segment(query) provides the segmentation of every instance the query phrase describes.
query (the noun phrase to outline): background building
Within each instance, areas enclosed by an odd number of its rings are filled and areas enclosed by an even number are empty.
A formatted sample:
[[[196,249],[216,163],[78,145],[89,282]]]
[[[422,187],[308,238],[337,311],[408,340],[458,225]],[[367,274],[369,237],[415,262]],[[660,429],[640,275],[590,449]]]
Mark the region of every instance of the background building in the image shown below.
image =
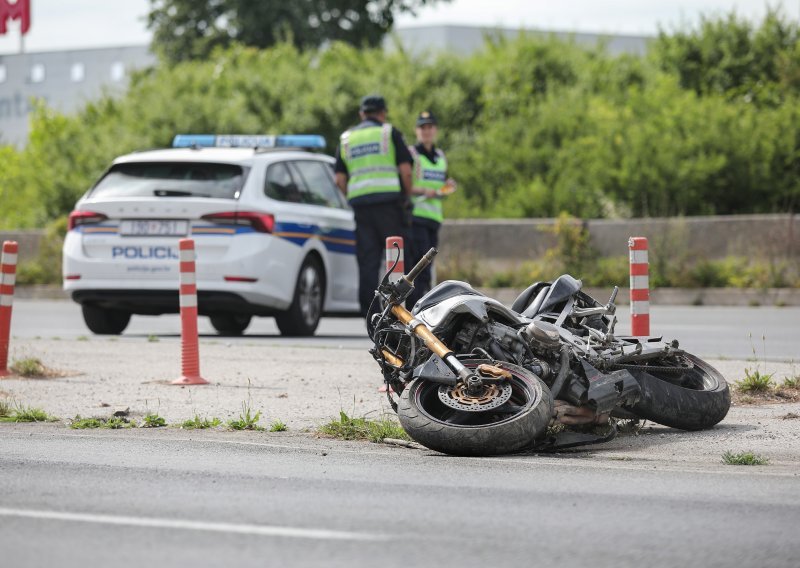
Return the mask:
[[[131,71],[153,64],[155,60],[147,46],[121,47],[4,55],[0,55],[0,143],[22,145],[27,141],[29,116],[35,100],[42,100],[50,107],[65,113],[75,111],[88,101],[98,97],[105,90],[113,93],[124,90]]]

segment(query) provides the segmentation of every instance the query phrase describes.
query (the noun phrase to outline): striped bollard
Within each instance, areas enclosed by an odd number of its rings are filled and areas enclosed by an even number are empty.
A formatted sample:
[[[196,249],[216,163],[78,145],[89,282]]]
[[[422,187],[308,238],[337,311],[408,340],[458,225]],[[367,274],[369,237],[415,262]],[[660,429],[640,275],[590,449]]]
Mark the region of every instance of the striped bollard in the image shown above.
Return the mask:
[[[650,335],[649,294],[649,275],[648,242],[646,237],[631,237],[628,242],[630,263],[630,298],[631,332],[632,336],[642,337]]]
[[[198,311],[196,279],[195,252],[194,240],[190,239],[181,239],[179,243],[180,267],[180,283],[179,300],[181,323],[182,357],[182,376],[171,384],[184,385],[197,385],[208,384],[208,381],[200,376],[199,363],[198,331],[197,327]]]
[[[2,256],[0,260],[0,377],[12,375],[8,368],[8,358],[10,335],[10,329],[18,252],[18,243],[14,241],[4,241],[2,247]]]
[[[404,275],[404,242],[403,237],[398,236],[386,237],[385,249],[386,253],[386,272],[394,267],[389,277],[389,282],[396,282]],[[398,251],[395,245],[399,248],[399,260],[398,257]],[[397,265],[394,264],[397,259]]]

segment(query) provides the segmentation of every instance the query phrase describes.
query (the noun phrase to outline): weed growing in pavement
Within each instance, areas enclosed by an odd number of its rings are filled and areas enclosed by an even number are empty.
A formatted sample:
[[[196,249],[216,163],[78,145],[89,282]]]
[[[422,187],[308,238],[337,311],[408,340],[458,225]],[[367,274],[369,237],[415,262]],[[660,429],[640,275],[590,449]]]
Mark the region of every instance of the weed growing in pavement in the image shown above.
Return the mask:
[[[84,342],[89,340],[89,338],[87,336],[83,335],[79,336],[75,339],[78,341]]]
[[[70,421],[70,428],[77,429],[93,429],[97,428],[108,429],[119,429],[135,427],[136,423],[123,417],[97,418],[81,418],[80,415],[76,415],[76,417]]]
[[[151,334],[152,335],[148,335],[147,340],[149,342],[159,342],[160,340],[158,336]]]
[[[11,408],[8,405],[4,412],[0,414],[0,422],[53,422],[59,419],[48,414],[44,410],[37,408],[18,404]]]
[[[745,378],[734,383],[738,391],[744,393],[761,393],[769,391],[773,387],[773,383],[772,379],[775,373],[764,374],[757,370],[758,369],[752,370],[746,367],[745,372]]]
[[[769,462],[768,458],[762,457],[750,452],[744,452],[734,453],[730,451],[726,451],[722,456],[723,463],[730,465],[767,465]]]
[[[166,420],[162,417],[157,414],[147,413],[144,417],[142,424],[139,426],[142,428],[151,428],[162,427],[166,426]]]
[[[215,428],[221,425],[222,421],[216,417],[211,419],[205,418],[201,418],[196,414],[193,418],[183,422],[180,427],[183,429],[202,429]]]
[[[11,405],[7,400],[0,400],[0,418],[4,418],[9,416],[12,410]]]
[[[270,432],[283,432],[288,430],[288,426],[280,420],[275,420],[271,422],[269,429]]]
[[[264,427],[258,425],[261,415],[261,411],[257,411],[254,415],[252,412],[249,400],[242,403],[242,411],[240,414],[238,419],[228,421],[229,428],[236,430],[243,430],[264,431]]]
[[[14,360],[10,366],[10,370],[17,375],[28,378],[36,378],[46,376],[46,368],[39,358],[32,357],[28,357],[26,358]]]
[[[783,387],[791,389],[800,389],[800,374],[796,373],[795,363],[793,359],[791,362],[791,376],[786,376],[782,384]]]
[[[411,440],[400,424],[387,416],[383,416],[375,421],[364,417],[350,417],[344,411],[340,411],[339,419],[320,426],[318,430],[321,434],[345,440],[369,440],[373,442],[380,442],[387,438],[392,438],[406,440]]]
[[[784,381],[782,386],[787,388],[798,389],[800,388],[800,375],[796,375],[792,377],[787,377]]]

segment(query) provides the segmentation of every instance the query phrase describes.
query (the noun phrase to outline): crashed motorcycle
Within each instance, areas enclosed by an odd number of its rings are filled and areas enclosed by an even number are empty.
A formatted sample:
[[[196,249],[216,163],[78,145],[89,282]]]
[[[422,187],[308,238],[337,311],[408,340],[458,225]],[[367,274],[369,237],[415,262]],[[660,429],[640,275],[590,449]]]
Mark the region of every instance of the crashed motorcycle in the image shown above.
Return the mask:
[[[389,400],[408,436],[430,449],[449,454],[479,456],[518,452],[555,450],[608,441],[616,435],[618,421],[644,419],[682,430],[706,429],[723,420],[730,406],[730,392],[724,377],[708,363],[680,348],[677,341],[664,342],[660,337],[615,336],[617,287],[604,305],[582,291],[581,281],[565,274],[551,282],[537,282],[526,289],[509,308],[460,281],[446,280],[429,291],[409,312],[402,304],[413,289],[414,278],[431,262],[438,251],[431,249],[409,273],[392,282],[390,269],[379,284],[366,326],[374,346],[370,351],[381,368]]]

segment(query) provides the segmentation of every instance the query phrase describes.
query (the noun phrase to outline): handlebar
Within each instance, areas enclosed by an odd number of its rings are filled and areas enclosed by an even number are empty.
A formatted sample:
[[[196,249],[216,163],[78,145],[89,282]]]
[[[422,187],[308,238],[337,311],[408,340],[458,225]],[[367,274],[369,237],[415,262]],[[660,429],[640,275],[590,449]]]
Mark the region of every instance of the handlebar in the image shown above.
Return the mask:
[[[434,247],[432,247],[411,270],[404,278],[410,283],[413,283],[416,277],[433,261],[434,257],[438,254],[438,250]]]

